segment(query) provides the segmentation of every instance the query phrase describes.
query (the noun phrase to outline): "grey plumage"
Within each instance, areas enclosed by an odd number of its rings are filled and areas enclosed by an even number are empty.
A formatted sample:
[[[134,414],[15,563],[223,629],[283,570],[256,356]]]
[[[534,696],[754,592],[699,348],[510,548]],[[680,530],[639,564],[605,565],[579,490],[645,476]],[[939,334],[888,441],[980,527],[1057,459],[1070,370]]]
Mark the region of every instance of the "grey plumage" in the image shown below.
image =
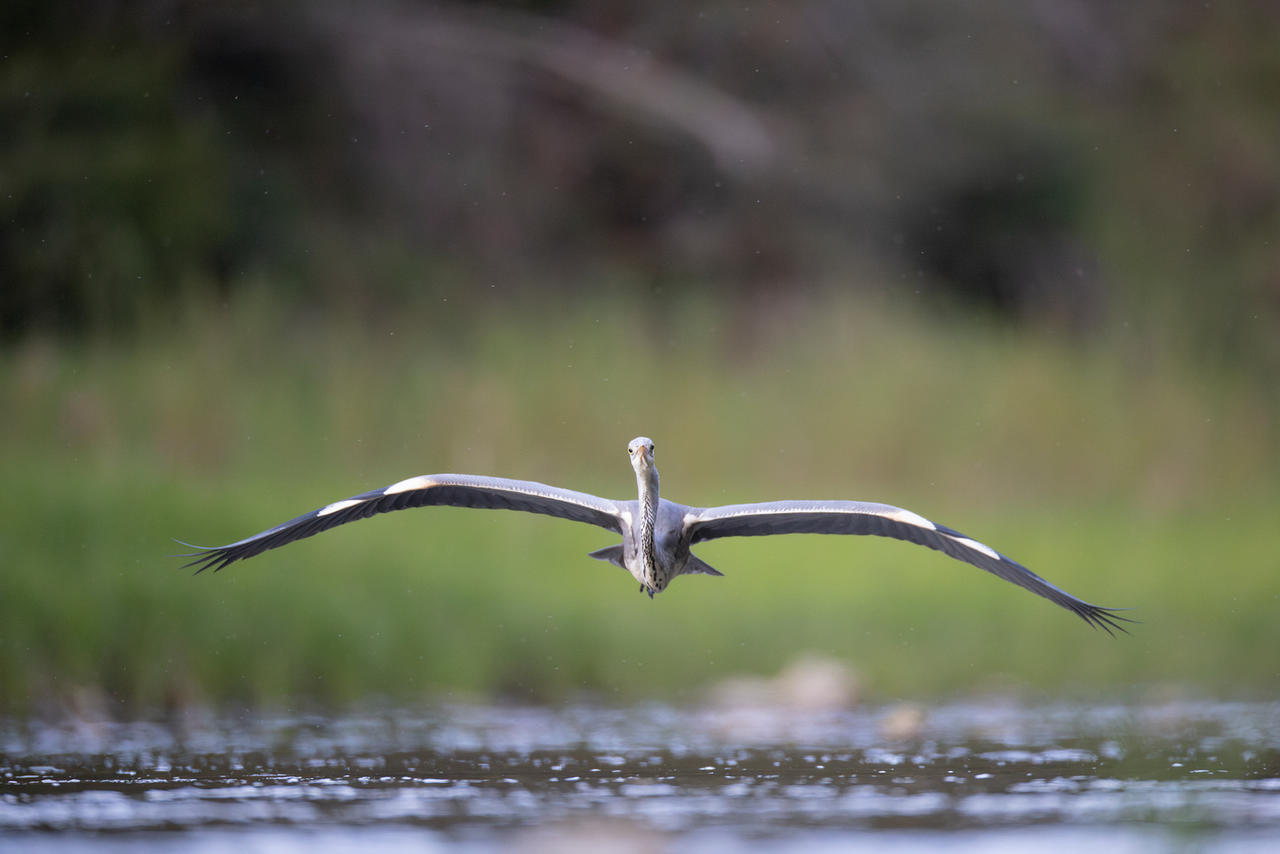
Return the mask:
[[[591,552],[589,556],[626,568],[651,598],[680,574],[723,575],[689,552],[691,545],[720,537],[802,533],[878,535],[923,545],[980,568],[1066,608],[1097,628],[1125,631],[1120,622],[1132,622],[1112,609],[1094,605],[1072,596],[1016,562],[981,543],[899,507],[871,502],[794,500],[700,508],[683,505],[661,498],[652,440],[638,436],[627,447],[637,479],[638,500],[617,501],[535,482],[460,474],[436,474],[417,477],[333,503],[242,540],[213,548],[197,547],[188,566],[218,570],[232,563],[349,522],[381,513],[421,506],[452,506],[532,512],[589,523],[622,535],[622,543]]]

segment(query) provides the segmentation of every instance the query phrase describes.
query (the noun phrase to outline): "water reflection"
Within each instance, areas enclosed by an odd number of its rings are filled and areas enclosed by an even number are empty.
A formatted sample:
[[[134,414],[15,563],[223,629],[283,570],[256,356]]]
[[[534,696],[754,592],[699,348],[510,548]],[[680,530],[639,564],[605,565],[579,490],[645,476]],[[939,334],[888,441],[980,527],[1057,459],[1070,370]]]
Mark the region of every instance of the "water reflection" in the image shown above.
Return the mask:
[[[991,845],[1037,828],[1036,848],[1074,845],[1103,826],[1140,848],[1165,846],[1170,832],[1247,849],[1280,831],[1280,706],[1269,704],[1188,704],[1109,708],[974,703],[911,711],[912,727],[901,726],[902,707],[806,713],[764,708],[687,710],[655,705],[638,709],[451,707],[424,712],[364,713],[340,717],[234,716],[171,723],[6,724],[0,734],[0,841],[99,849],[121,843],[223,842],[242,848],[247,834],[273,848],[304,841],[308,850],[347,850],[353,833],[376,830],[380,848],[405,843],[485,847],[516,842],[536,847],[599,837],[643,850],[721,847],[841,845],[870,833],[879,845],[913,846],[983,838]]]

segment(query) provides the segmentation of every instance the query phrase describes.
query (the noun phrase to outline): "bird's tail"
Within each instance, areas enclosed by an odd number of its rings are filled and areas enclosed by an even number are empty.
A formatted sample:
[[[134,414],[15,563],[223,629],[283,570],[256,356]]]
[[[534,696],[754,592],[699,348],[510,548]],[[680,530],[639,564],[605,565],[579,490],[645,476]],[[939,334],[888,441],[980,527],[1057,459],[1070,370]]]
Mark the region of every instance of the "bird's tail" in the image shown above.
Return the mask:
[[[612,563],[625,569],[625,564],[623,560],[623,546],[620,544],[603,548],[590,552],[589,556],[596,559]]]
[[[684,574],[705,574],[715,576],[723,576],[723,573],[717,570],[695,556],[690,555],[684,570]]]

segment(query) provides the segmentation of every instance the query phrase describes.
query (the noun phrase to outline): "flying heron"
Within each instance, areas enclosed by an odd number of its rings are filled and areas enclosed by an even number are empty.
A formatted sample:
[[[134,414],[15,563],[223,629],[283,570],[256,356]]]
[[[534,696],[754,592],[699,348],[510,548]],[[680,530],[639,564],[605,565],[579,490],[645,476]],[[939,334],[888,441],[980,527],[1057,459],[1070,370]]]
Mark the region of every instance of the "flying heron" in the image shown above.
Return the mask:
[[[722,537],[801,533],[880,535],[926,546],[992,573],[1072,611],[1094,627],[1124,631],[1119,621],[1133,622],[1109,609],[1078,599],[986,545],[904,509],[890,505],[859,501],[792,500],[707,507],[689,507],[660,497],[654,442],[645,436],[630,441],[628,451],[638,484],[638,500],[616,501],[536,482],[465,474],[435,474],[419,476],[335,502],[240,541],[217,547],[190,546],[199,550],[182,556],[195,558],[188,565],[217,571],[232,563],[346,523],[385,512],[423,506],[450,506],[528,511],[593,524],[621,535],[623,542],[591,552],[589,556],[627,569],[651,598],[665,589],[674,577],[684,574],[723,575],[689,551],[692,544]]]

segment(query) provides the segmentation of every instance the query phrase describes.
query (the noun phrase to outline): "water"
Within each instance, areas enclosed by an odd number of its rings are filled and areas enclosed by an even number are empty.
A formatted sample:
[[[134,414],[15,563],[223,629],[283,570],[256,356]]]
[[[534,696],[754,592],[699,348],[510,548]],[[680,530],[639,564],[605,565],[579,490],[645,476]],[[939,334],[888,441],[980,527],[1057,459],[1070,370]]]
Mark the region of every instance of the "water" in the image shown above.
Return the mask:
[[[656,705],[627,709],[575,706],[559,709],[464,706],[323,716],[231,716],[160,723],[0,723],[0,849],[51,851],[270,851],[431,850],[818,851],[862,846],[891,851],[931,851],[941,844],[962,850],[1079,850],[1092,844],[1110,851],[1189,850],[1264,851],[1280,840],[1280,704],[1172,703],[1142,707],[1023,706],[992,702],[808,712],[778,708],[684,709]]]

